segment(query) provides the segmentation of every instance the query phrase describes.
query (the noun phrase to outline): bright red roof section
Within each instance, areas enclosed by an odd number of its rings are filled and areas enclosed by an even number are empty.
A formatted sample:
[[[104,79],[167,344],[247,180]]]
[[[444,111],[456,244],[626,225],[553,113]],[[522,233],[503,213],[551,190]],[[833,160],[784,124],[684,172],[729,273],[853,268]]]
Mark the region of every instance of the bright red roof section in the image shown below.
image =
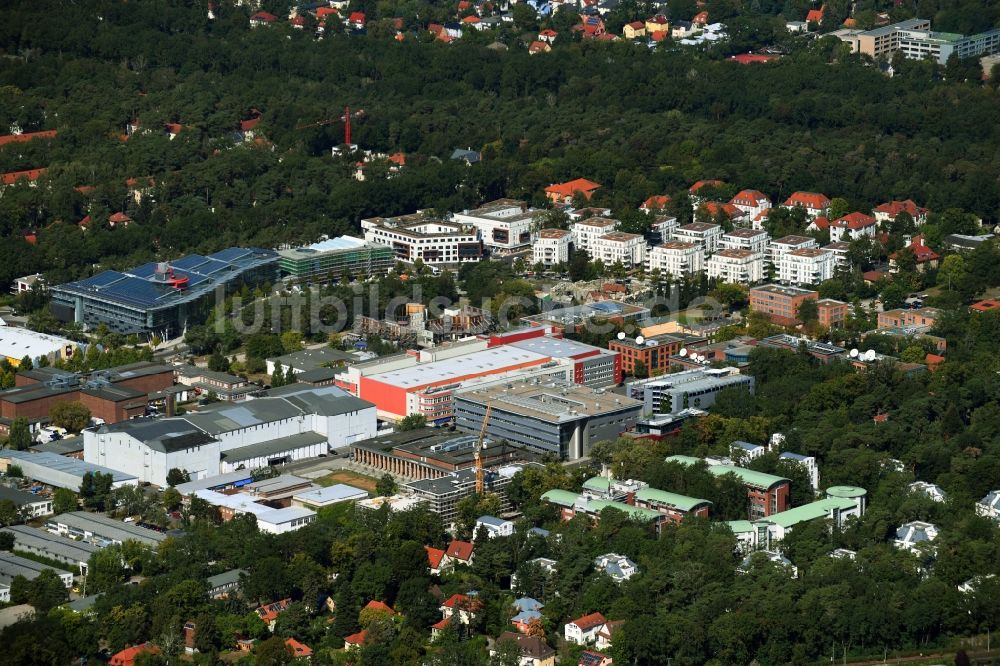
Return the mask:
[[[22,143],[31,141],[35,139],[44,138],[54,138],[57,134],[57,130],[48,130],[39,132],[16,134],[18,135],[10,135],[0,136],[0,146],[3,146],[14,143]]]

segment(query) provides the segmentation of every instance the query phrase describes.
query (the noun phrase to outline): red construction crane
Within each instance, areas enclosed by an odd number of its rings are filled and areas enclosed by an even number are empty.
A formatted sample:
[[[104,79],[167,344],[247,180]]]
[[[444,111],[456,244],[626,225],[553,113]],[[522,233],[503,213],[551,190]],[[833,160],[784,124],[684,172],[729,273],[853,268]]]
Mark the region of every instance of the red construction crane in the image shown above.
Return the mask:
[[[352,113],[349,106],[345,106],[343,115],[339,117],[326,119],[316,122],[298,125],[295,129],[297,130],[328,125],[343,122],[344,124],[344,143],[347,145],[352,145],[352,136],[351,119],[364,117],[365,111],[360,109]]]

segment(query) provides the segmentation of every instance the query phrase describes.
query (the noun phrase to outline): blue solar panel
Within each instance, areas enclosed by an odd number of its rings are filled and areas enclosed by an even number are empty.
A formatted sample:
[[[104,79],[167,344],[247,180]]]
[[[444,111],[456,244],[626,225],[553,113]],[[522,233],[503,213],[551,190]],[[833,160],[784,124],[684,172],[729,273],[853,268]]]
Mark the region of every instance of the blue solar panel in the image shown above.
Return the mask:
[[[82,287],[102,287],[112,283],[125,277],[123,274],[116,271],[112,271],[108,270],[80,281],[77,284]]]
[[[133,269],[129,271],[130,274],[138,277],[149,278],[155,274],[157,263],[155,262],[149,262]]]
[[[195,267],[206,262],[208,259],[201,255],[194,254],[192,255],[188,255],[170,263],[173,268],[178,268],[188,270],[194,270]]]
[[[143,306],[155,305],[168,288],[137,278],[128,278],[103,290],[104,295],[112,295],[123,302]]]
[[[608,313],[615,312],[619,312],[623,309],[621,305],[617,303],[605,302],[601,302],[599,303],[595,303],[591,305],[592,309]]]
[[[231,247],[210,255],[210,258],[220,261],[228,263],[248,255],[252,253],[252,251],[244,248]]]

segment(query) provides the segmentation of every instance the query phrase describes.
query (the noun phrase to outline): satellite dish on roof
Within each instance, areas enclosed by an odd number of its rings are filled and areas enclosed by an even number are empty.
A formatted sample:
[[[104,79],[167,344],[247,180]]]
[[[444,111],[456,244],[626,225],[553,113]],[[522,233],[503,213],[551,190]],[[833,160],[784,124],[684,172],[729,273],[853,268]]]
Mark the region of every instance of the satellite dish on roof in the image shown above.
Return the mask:
[[[637,344],[641,345],[645,343],[645,339],[642,335],[638,335],[635,340]]]
[[[857,358],[859,354],[859,350],[855,348],[852,348],[849,353],[851,358]]]
[[[876,353],[875,351],[870,349],[865,352],[865,360],[870,362],[876,360]]]
[[[625,332],[624,331],[620,331],[617,335],[617,339],[620,340],[624,340],[626,336]]]
[[[684,357],[687,356],[687,352],[688,353],[686,348],[681,348],[678,353],[680,357]]]

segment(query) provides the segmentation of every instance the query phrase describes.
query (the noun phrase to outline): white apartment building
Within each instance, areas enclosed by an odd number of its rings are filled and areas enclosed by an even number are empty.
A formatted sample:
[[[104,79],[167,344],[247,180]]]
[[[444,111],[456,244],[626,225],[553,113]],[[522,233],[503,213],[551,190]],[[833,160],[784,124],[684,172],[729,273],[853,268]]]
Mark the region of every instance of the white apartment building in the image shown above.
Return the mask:
[[[655,242],[660,243],[666,242],[673,239],[673,235],[679,225],[677,217],[661,215],[655,217],[651,225],[651,232],[656,237]]]
[[[674,240],[653,247],[648,254],[647,266],[648,270],[659,269],[661,274],[679,277],[685,277],[700,273],[704,270],[704,251],[697,243]]]
[[[809,248],[790,251],[780,256],[776,267],[778,280],[783,283],[797,285],[807,284],[814,285],[829,279],[833,277],[834,267],[834,257],[832,253],[818,248]]]
[[[768,260],[771,265],[776,267],[782,255],[792,251],[819,247],[818,242],[811,237],[790,235],[770,241],[768,248]]]
[[[542,211],[529,207],[525,201],[510,199],[500,199],[487,203],[476,209],[453,214],[451,221],[465,226],[472,225],[479,230],[484,246],[493,252],[503,254],[516,249],[529,246],[532,241],[532,229],[535,218]]]
[[[559,263],[569,262],[569,248],[572,235],[570,231],[559,229],[541,229],[533,245],[533,262],[542,264],[547,268]]]
[[[424,210],[417,213],[390,218],[377,217],[361,220],[361,226],[364,231],[366,241],[392,247],[398,260],[411,263],[420,258],[425,264],[432,265],[478,262],[483,258],[483,246],[479,231],[475,226],[443,221],[432,218]]]
[[[615,230],[619,221],[610,218],[592,217],[574,223],[572,229],[574,249],[578,251],[583,250],[593,255],[593,244],[596,239]]]
[[[796,191],[784,202],[783,207],[790,209],[797,208],[801,208],[805,211],[807,219],[812,220],[819,216],[825,216],[830,204],[830,199],[823,194],[811,192]]]
[[[763,280],[764,274],[764,261],[763,254],[744,249],[721,249],[708,259],[706,263],[708,278],[726,282],[749,285]]]
[[[831,242],[856,240],[863,237],[874,237],[877,226],[875,218],[858,212],[854,212],[830,222],[829,230]]]
[[[757,190],[747,189],[738,193],[731,199],[729,203],[735,206],[745,213],[748,219],[753,220],[764,211],[772,208],[772,202],[766,195]]]
[[[646,246],[645,239],[640,235],[617,231],[613,231],[597,238],[593,241],[591,255],[595,259],[599,259],[608,267],[620,261],[625,267],[630,267],[644,264],[646,257]]]
[[[694,243],[698,245],[706,256],[714,253],[718,248],[719,242],[724,231],[723,227],[715,224],[700,222],[694,222],[689,224],[677,227],[674,233],[674,240]]]
[[[739,228],[722,235],[719,241],[719,248],[726,249],[749,250],[750,252],[764,256],[767,252],[770,237],[766,230],[761,229]]]
[[[850,248],[850,243],[845,241],[840,241],[823,246],[823,249],[834,254],[834,271],[848,268],[849,263],[848,258],[848,252]]]

